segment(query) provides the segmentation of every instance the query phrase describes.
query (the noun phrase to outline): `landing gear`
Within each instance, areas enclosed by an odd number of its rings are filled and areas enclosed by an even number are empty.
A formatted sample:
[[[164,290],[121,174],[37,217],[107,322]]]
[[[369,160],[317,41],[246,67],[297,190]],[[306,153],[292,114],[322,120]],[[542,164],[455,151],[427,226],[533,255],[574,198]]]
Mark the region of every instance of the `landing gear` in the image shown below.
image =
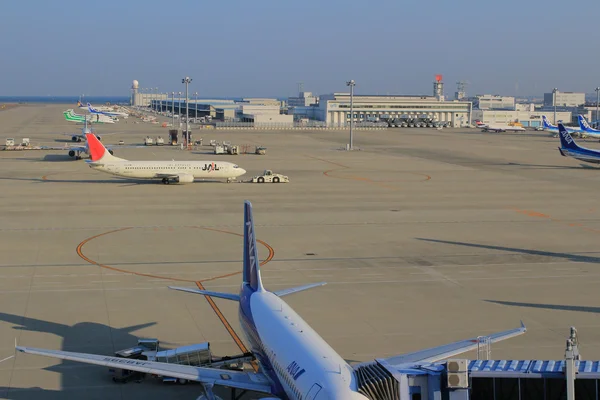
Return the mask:
[[[68,152],[68,155],[71,157],[75,157],[75,151],[71,150]]]
[[[170,184],[170,182],[168,178],[162,178],[162,183],[166,185]]]

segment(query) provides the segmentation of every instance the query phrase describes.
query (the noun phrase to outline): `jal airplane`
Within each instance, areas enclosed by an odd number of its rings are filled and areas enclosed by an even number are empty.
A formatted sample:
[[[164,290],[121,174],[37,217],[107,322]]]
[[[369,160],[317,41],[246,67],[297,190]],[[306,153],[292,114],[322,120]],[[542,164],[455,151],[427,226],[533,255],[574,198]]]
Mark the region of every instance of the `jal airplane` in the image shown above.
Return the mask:
[[[112,117],[119,117],[128,118],[129,114],[128,113],[113,111],[100,110],[96,109],[88,102],[87,107],[89,111],[90,112],[94,114],[100,114]]]
[[[220,161],[130,161],[112,156],[95,135],[88,133],[86,137],[89,148],[91,161],[86,161],[92,169],[97,170],[121,177],[143,179],[160,179],[165,185],[172,182],[182,184],[194,182],[194,179],[203,178],[225,179],[229,182],[246,173],[244,169],[232,163]]]
[[[559,151],[562,156],[574,158],[581,161],[597,164],[600,164],[600,151],[586,148],[579,146],[574,140],[570,134],[560,122],[558,125],[561,147],[559,147]]]
[[[585,118],[581,115],[578,115],[578,120],[581,131],[580,136],[585,137],[600,138],[600,130],[595,129],[590,126]]]
[[[238,294],[215,292],[190,288],[172,287],[173,289],[201,295],[220,298],[238,303],[240,326],[259,365],[257,372],[228,371],[209,368],[121,358],[116,357],[18,346],[17,350],[21,352],[86,363],[130,370],[199,382],[203,384],[206,398],[213,399],[212,384],[258,392],[273,396],[267,399],[340,400],[369,400],[366,394],[372,386],[370,378],[365,379],[363,373],[376,368],[391,379],[400,370],[431,363],[477,348],[478,340],[474,338],[411,353],[385,358],[379,358],[368,366],[362,364],[351,366],[331,347],[284,301],[281,297],[326,284],[322,282],[271,292],[264,287],[261,278],[251,203],[245,200],[244,209],[244,242],[242,283]],[[521,327],[488,336],[493,343],[523,334],[527,330],[521,322]]]

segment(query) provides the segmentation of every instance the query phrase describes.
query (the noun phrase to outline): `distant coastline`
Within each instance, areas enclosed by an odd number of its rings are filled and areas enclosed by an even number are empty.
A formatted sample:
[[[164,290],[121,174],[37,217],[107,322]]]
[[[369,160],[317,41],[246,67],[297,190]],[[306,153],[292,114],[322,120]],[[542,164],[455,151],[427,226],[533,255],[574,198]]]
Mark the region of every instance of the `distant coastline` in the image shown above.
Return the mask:
[[[0,103],[23,104],[37,104],[41,103],[48,104],[72,104],[76,105],[80,98],[80,96],[0,96]],[[127,105],[130,103],[130,96],[85,96],[82,101],[93,103],[91,104],[107,104],[105,103]]]

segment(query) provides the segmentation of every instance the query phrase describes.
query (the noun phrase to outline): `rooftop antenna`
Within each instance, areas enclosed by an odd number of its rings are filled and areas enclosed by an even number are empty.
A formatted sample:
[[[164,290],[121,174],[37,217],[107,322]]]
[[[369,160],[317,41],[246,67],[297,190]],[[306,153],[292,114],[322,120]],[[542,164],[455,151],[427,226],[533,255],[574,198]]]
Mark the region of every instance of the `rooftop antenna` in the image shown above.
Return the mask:
[[[456,100],[460,100],[467,97],[466,93],[466,89],[470,82],[463,80],[456,82],[457,86],[457,91],[455,95]]]

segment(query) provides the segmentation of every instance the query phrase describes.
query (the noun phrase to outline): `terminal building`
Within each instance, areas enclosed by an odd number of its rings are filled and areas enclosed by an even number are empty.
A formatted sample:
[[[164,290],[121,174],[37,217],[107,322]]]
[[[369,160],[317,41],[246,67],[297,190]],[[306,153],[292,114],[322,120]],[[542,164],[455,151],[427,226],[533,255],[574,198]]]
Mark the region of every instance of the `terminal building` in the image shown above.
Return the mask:
[[[429,118],[436,122],[447,122],[453,127],[460,127],[470,124],[470,117],[472,106],[471,102],[452,100],[454,101],[445,101],[436,96],[384,95],[353,95],[353,118],[355,122],[376,121],[391,118]],[[350,93],[333,93],[326,95],[321,95],[315,114],[316,119],[323,121],[330,127],[341,127],[349,125],[351,117],[350,112]]]

